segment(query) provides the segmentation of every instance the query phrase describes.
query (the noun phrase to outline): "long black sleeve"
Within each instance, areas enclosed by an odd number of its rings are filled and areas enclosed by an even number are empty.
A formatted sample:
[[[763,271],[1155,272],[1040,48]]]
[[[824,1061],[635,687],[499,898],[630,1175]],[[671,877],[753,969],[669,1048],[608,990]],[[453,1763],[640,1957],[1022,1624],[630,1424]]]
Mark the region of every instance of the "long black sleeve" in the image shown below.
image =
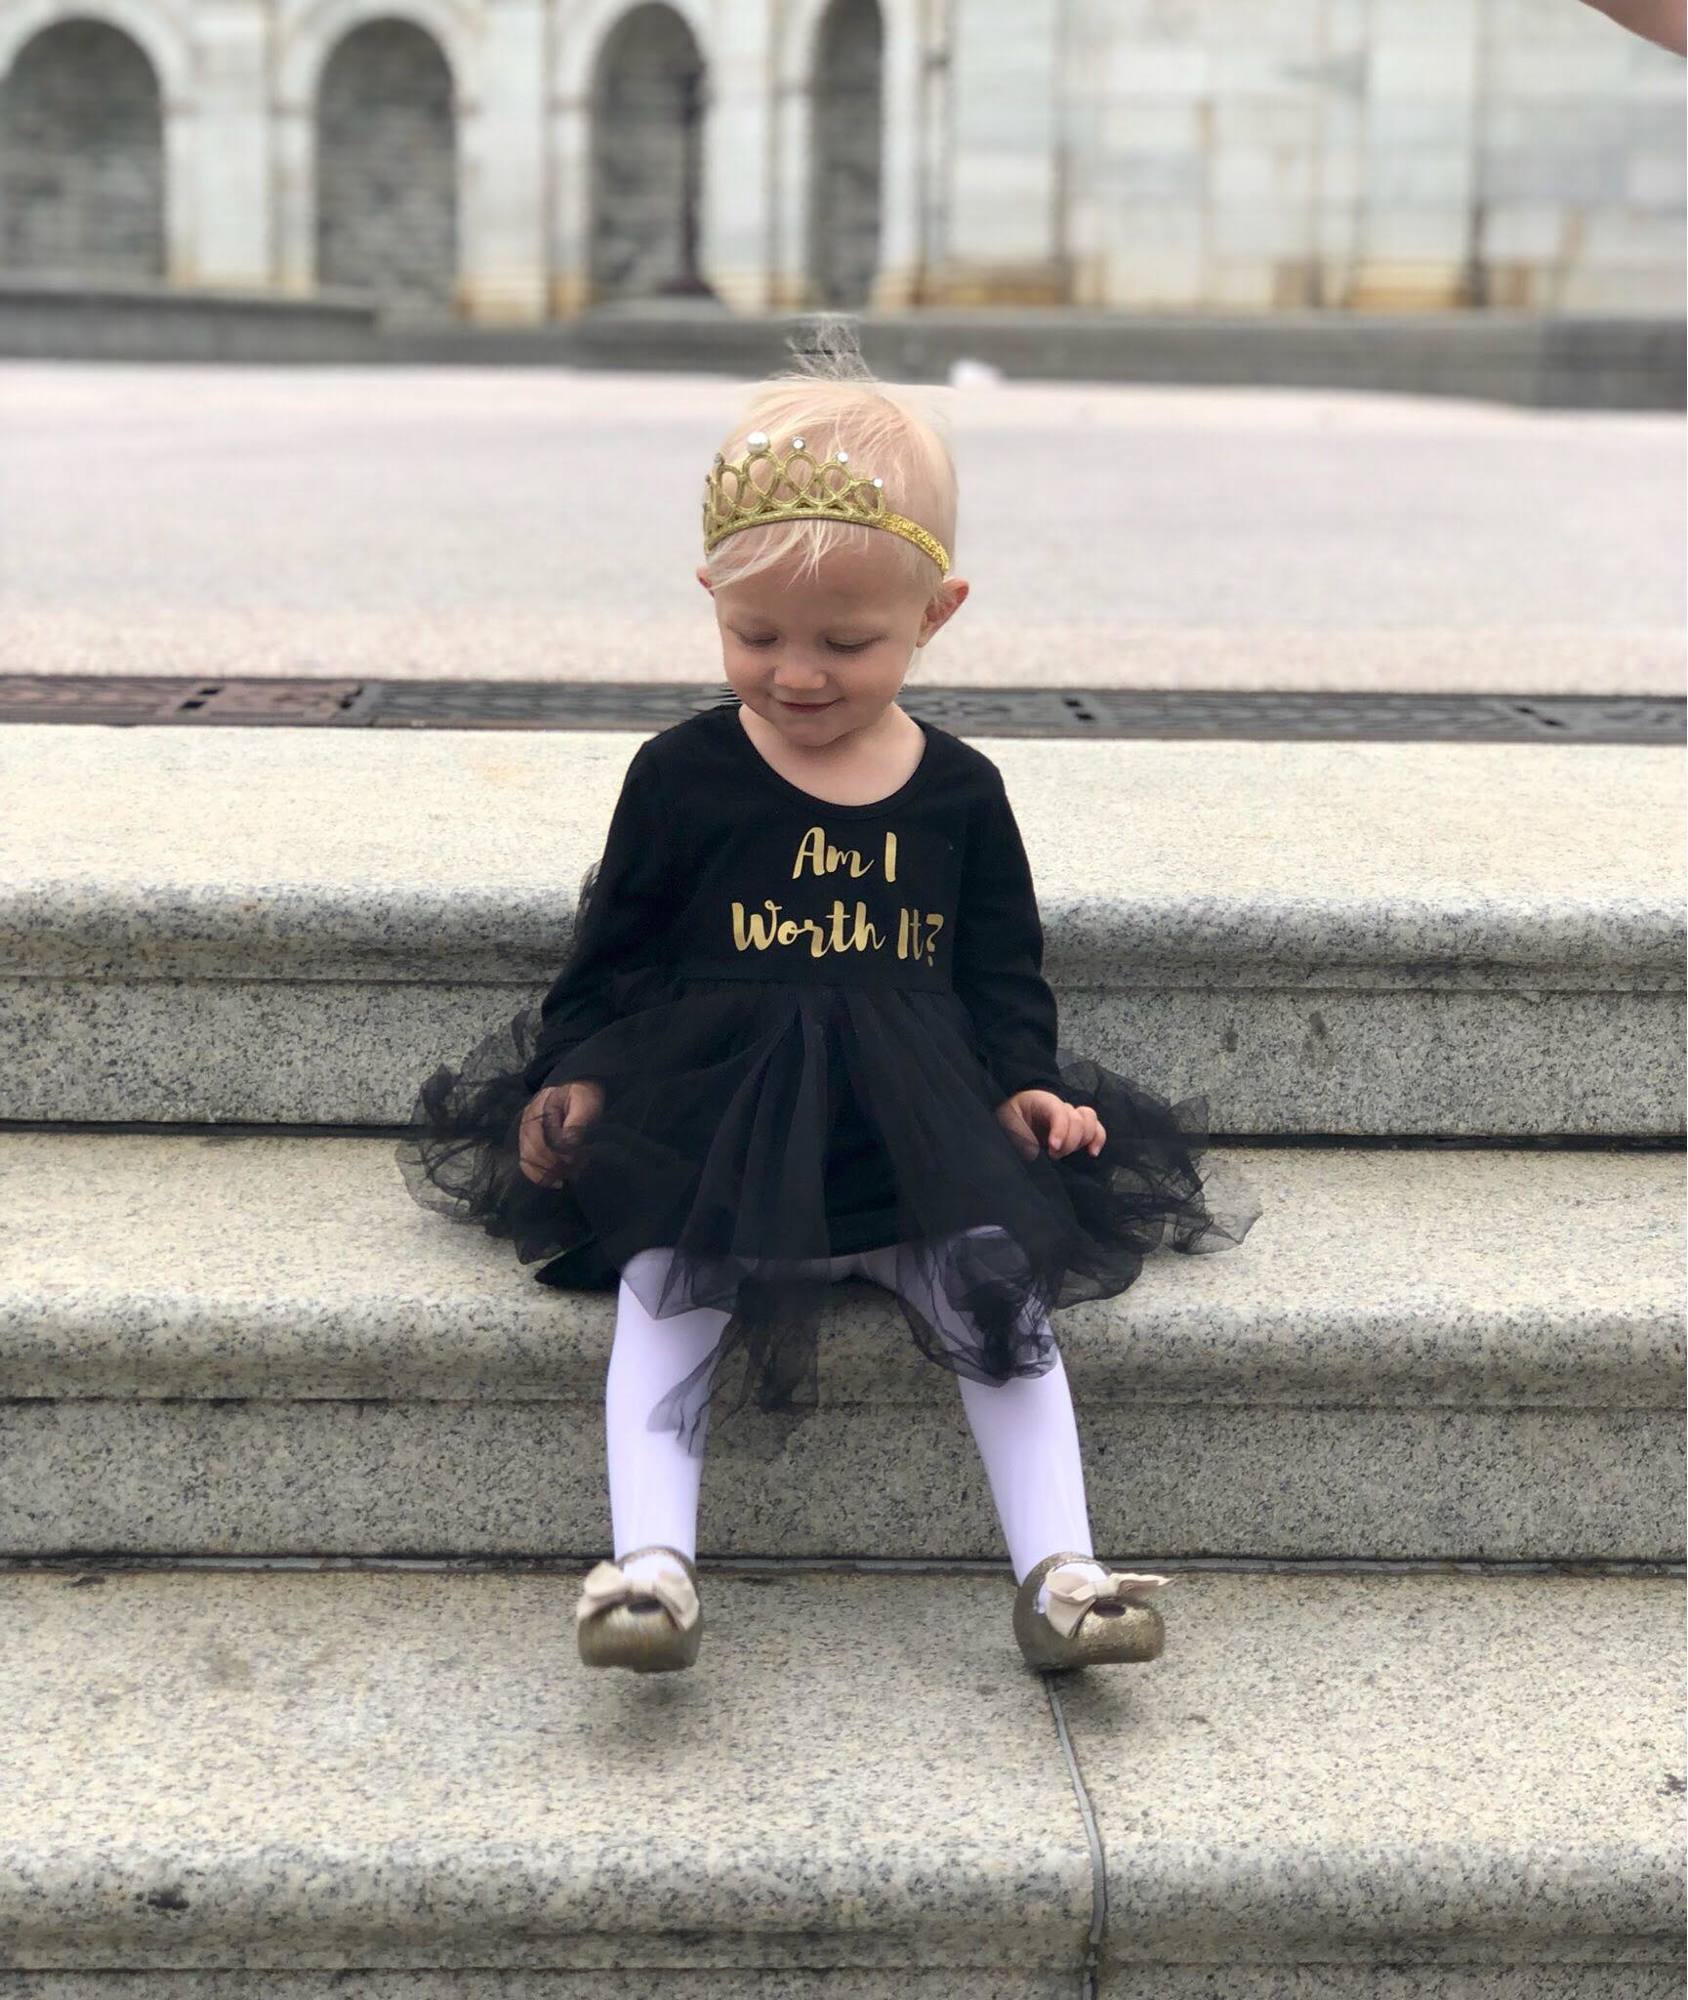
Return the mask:
[[[1029,863],[1015,816],[998,772],[971,818],[958,909],[952,974],[955,987],[972,1017],[991,1070],[1006,1098],[1023,1089],[1042,1088],[1068,1098],[1056,1066],[1057,1002],[1042,973],[1044,939]]]
[[[611,981],[653,961],[674,911],[677,880],[667,829],[671,823],[649,739],[630,760],[594,879],[565,965],[542,1002],[540,1034],[523,1079],[536,1092],[577,1045],[617,1017]]]

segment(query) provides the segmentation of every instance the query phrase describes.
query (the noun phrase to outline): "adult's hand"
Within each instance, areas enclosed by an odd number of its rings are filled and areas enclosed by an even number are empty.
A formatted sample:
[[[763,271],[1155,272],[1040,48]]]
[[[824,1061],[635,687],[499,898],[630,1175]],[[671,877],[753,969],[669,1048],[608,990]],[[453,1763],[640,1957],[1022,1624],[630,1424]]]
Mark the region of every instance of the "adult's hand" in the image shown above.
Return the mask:
[[[1679,55],[1688,55],[1688,0],[1585,0],[1585,4],[1591,5],[1631,31]]]

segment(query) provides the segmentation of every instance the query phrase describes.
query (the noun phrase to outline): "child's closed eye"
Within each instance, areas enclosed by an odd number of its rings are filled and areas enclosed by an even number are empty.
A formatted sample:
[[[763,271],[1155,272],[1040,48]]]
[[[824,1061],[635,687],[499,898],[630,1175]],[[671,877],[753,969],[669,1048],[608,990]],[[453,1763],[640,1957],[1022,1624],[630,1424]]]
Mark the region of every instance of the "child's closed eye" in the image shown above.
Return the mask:
[[[879,642],[872,638],[858,642],[846,643],[831,641],[826,642],[831,649],[843,653],[853,653],[863,650]],[[775,643],[775,636],[752,637],[740,634],[738,636],[742,644],[753,649],[761,649]]]

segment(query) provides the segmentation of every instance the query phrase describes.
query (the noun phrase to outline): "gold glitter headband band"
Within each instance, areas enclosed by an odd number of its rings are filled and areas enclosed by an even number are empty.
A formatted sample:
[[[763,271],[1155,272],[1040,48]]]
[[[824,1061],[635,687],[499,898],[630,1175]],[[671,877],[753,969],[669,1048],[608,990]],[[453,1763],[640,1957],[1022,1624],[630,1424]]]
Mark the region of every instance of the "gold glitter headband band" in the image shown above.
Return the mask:
[[[950,557],[940,541],[918,523],[886,508],[882,478],[857,476],[848,470],[849,454],[840,448],[823,462],[808,451],[802,436],[793,436],[785,456],[775,456],[767,434],[757,430],[746,437],[747,454],[730,463],[718,452],[711,472],[706,476],[703,514],[705,553],[727,536],[747,528],[779,521],[814,518],[839,521],[882,529],[897,534],[922,550],[947,575]],[[762,463],[773,469],[764,482],[758,482],[752,469]],[[792,468],[800,465],[808,469],[799,479]]]

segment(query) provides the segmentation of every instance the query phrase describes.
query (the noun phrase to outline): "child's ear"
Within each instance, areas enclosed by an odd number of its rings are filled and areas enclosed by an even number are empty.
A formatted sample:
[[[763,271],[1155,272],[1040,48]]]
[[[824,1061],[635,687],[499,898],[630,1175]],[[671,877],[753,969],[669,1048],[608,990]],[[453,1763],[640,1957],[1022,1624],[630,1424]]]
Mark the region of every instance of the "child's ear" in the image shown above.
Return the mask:
[[[946,578],[939,590],[928,603],[923,617],[922,630],[916,644],[923,646],[948,620],[966,599],[970,591],[970,584],[963,578],[952,576]]]

